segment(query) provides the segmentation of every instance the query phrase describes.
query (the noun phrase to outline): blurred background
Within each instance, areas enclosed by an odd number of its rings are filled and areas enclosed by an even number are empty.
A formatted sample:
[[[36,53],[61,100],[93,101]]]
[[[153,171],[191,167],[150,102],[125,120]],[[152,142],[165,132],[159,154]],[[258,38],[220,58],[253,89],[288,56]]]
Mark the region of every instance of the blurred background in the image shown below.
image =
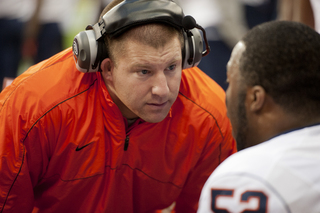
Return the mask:
[[[0,90],[11,82],[12,79],[19,75],[32,65],[46,59],[62,50],[71,46],[74,36],[79,32],[84,30],[87,25],[96,23],[102,10],[111,0],[0,0]],[[319,18],[320,0],[199,0],[174,0],[183,8],[185,15],[192,15],[196,20],[199,25],[206,29],[207,35],[211,49],[211,53],[200,61],[199,67],[219,84],[224,90],[227,88],[226,79],[226,65],[228,61],[233,47],[249,29],[263,22],[279,19],[280,20],[290,20],[303,22],[315,29],[320,30],[319,23],[315,21]]]

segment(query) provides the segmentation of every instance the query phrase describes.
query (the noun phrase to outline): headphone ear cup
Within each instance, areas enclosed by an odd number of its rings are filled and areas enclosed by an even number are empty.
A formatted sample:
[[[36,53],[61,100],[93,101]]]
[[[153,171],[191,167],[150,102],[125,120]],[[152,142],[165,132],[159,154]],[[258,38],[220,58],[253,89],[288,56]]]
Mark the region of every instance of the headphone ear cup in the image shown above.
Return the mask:
[[[102,71],[101,68],[101,63],[104,59],[109,57],[108,55],[108,51],[106,45],[104,41],[104,39],[100,39],[102,40],[98,40],[98,47],[97,60],[95,62],[94,67],[99,66],[98,69],[98,71]]]
[[[203,39],[201,35],[200,30],[199,30],[195,28],[191,30],[191,31],[193,35],[194,49],[194,55],[193,66],[197,66],[200,62],[203,56]]]
[[[187,30],[184,34],[185,40],[183,60],[183,69],[190,68],[196,66],[200,63],[202,57],[203,45],[203,40],[199,30],[195,28],[191,29],[193,30]]]
[[[98,71],[98,67],[93,66],[95,62],[97,57],[98,47],[98,43],[95,38],[94,31],[92,30],[87,30],[81,32],[75,36],[73,43],[73,54],[76,65],[76,68],[80,71],[85,73],[90,72],[94,72]]]
[[[188,38],[187,32],[183,31],[184,41],[184,47],[182,53],[182,69],[186,69],[191,67],[188,62],[190,54],[190,42]]]

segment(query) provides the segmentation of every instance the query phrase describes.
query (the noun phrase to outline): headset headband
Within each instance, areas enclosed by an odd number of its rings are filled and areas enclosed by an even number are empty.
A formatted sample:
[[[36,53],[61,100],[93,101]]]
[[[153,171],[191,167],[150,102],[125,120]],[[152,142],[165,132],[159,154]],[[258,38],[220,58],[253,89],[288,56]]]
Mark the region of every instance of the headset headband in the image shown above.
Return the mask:
[[[103,16],[98,23],[93,26],[96,36],[96,41],[107,34],[111,36],[115,36],[120,34],[126,31],[130,28],[134,26],[157,22],[169,24],[170,25],[181,30],[182,28],[182,21],[184,14],[182,10],[178,5],[171,1],[157,0],[128,0],[122,2],[114,7]]]

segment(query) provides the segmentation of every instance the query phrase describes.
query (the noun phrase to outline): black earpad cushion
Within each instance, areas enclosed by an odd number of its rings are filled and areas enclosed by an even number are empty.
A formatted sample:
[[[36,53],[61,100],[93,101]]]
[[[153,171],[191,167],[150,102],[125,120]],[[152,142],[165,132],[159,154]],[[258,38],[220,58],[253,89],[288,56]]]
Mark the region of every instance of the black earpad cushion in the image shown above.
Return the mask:
[[[95,69],[98,65],[99,67],[98,71],[102,71],[100,66],[102,61],[106,58],[108,58],[108,53],[106,45],[104,41],[104,39],[101,39],[97,41],[98,45],[97,56],[95,61],[93,65],[93,69]]]

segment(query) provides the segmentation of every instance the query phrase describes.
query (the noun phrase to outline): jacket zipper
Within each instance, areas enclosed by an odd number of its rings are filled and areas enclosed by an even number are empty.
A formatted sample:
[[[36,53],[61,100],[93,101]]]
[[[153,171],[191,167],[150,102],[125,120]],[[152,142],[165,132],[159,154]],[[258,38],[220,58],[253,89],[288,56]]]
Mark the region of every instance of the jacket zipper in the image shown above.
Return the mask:
[[[129,144],[129,136],[127,135],[125,139],[124,147],[124,151],[127,151]]]

